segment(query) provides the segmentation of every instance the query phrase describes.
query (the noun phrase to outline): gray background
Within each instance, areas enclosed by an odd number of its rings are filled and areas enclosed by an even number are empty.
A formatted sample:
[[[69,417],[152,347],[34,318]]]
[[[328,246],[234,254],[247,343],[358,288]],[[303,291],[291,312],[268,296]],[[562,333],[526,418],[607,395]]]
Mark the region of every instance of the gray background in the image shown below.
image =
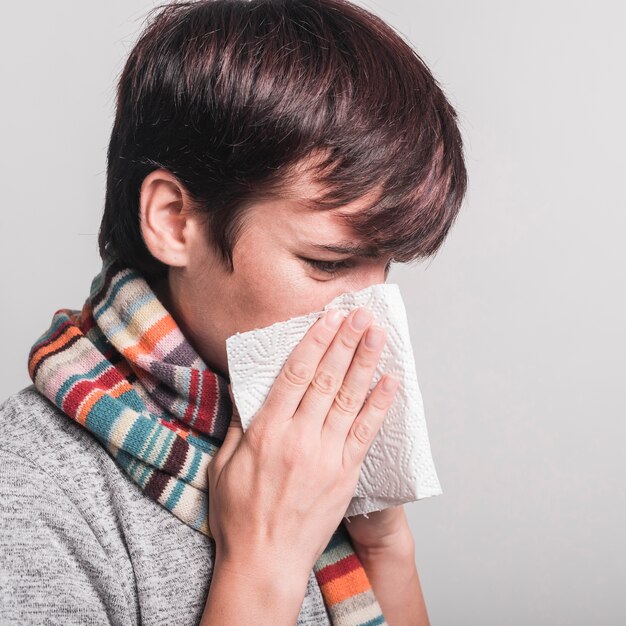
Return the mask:
[[[614,625],[626,623],[625,469],[626,415],[623,398],[625,368],[625,301],[624,112],[626,108],[624,14],[619,2],[386,2],[362,2],[393,25],[413,43],[457,107],[466,144],[470,189],[459,219],[441,252],[428,263],[393,268],[389,281],[399,283],[407,304],[431,446],[444,494],[407,505],[416,542],[416,558],[432,625]],[[110,0],[106,3],[64,2],[11,3],[1,22],[2,97],[0,101],[2,193],[0,323],[3,360],[0,399],[29,384],[25,362],[31,344],[47,327],[56,308],[80,308],[100,265],[95,242],[103,203],[106,147],[112,122],[115,80],[152,1]]]

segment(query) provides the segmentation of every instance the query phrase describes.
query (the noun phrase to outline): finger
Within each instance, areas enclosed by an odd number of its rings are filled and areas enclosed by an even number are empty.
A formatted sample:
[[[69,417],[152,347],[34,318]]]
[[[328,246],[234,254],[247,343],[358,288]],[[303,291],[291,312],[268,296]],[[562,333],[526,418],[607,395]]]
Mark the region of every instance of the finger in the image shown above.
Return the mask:
[[[291,419],[295,412],[315,373],[319,363],[335,336],[344,318],[343,312],[333,309],[322,316],[310,327],[303,338],[292,351],[281,369],[268,394],[259,413],[255,418],[255,422]]]
[[[230,384],[228,386],[228,392],[231,400],[232,410],[231,420],[231,424],[238,425],[242,425],[238,408],[237,408],[233,393]]]
[[[301,421],[303,427],[313,429],[319,433],[323,428],[327,416],[336,399],[337,394],[342,386],[347,372],[355,359],[361,368],[370,369],[377,361],[366,346],[360,347],[364,333],[373,320],[372,313],[362,307],[351,312],[346,323],[343,324],[323,358],[297,410],[295,419]],[[349,413],[352,421],[361,407],[371,380],[371,376],[363,391],[354,387],[344,388],[343,405]],[[361,310],[366,314],[363,318],[360,314]]]
[[[339,390],[336,394],[322,428],[322,437],[326,443],[325,446],[343,447],[348,433],[367,396],[368,391],[372,385],[372,379],[379,363],[381,353],[385,344],[387,333],[384,328],[374,325],[369,327],[362,339],[348,371]]]
[[[384,419],[396,396],[399,385],[399,380],[385,374],[371,392],[359,414],[352,424],[345,442],[343,458],[344,467],[351,467],[360,466],[380,429]]]

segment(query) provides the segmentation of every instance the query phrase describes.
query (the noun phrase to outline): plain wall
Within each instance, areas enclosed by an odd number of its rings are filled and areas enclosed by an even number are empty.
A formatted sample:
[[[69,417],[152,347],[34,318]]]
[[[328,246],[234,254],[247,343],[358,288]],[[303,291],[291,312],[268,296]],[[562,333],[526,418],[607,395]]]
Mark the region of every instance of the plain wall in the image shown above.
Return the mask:
[[[624,409],[626,212],[623,198],[626,91],[624,85],[624,6],[617,2],[476,2],[361,2],[406,35],[438,79],[459,114],[466,145],[469,191],[458,221],[438,255],[424,264],[394,267],[388,282],[399,282],[407,307],[432,451],[444,494],[406,505],[416,543],[416,559],[432,625],[614,625],[626,623],[625,459],[626,413]],[[113,118],[115,81],[152,1],[110,0],[106,3],[40,2],[12,3],[4,9],[0,28],[1,98],[0,326],[3,359],[0,400],[30,383],[25,365],[30,345],[46,330],[57,308],[80,309],[100,265],[96,242],[104,195],[106,149]]]

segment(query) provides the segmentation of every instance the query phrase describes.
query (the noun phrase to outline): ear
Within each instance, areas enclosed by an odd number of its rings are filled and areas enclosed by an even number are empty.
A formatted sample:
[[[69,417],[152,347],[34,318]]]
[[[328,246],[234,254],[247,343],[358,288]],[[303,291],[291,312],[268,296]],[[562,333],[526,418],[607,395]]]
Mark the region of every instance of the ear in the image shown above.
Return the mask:
[[[156,259],[169,266],[181,267],[187,264],[189,256],[189,229],[191,225],[191,204],[189,196],[184,188],[174,175],[164,169],[159,169],[152,172],[143,180],[140,191],[139,208],[141,233],[148,250]]]

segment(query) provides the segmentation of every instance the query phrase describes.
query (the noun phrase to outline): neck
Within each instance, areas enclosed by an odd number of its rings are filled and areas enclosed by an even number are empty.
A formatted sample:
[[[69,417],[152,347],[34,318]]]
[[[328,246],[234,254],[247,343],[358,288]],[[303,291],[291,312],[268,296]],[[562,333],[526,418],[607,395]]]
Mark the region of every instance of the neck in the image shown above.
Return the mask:
[[[158,299],[173,318],[187,340],[201,357],[210,370],[218,374],[229,382],[231,381],[227,370],[225,370],[207,355],[202,352],[196,344],[193,334],[187,326],[175,303],[175,299],[172,296],[168,276],[152,279],[148,282]]]

